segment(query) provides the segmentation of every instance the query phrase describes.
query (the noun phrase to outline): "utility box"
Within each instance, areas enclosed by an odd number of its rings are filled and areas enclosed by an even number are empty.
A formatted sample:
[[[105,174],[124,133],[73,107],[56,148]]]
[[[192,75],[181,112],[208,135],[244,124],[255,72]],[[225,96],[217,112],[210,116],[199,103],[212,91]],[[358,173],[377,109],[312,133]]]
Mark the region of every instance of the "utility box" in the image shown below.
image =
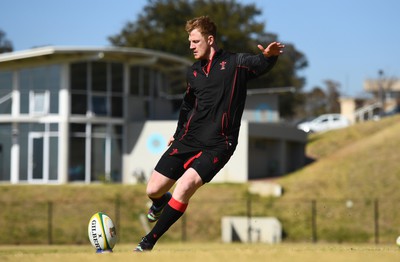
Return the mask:
[[[273,217],[254,217],[232,216],[222,217],[222,241],[226,243],[234,242],[251,243],[266,243],[271,244],[280,243],[282,239],[282,226],[280,222],[277,218]]]

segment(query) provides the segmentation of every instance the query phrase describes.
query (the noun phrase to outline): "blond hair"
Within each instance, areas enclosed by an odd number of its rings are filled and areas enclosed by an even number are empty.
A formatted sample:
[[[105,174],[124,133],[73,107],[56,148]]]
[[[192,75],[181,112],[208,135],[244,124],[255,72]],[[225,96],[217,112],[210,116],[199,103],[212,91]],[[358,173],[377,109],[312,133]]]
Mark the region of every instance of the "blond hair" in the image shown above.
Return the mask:
[[[186,31],[190,34],[194,29],[197,29],[204,37],[208,37],[210,35],[214,37],[215,39],[217,32],[217,28],[214,22],[207,16],[202,16],[190,20],[186,22],[186,28],[185,26]]]

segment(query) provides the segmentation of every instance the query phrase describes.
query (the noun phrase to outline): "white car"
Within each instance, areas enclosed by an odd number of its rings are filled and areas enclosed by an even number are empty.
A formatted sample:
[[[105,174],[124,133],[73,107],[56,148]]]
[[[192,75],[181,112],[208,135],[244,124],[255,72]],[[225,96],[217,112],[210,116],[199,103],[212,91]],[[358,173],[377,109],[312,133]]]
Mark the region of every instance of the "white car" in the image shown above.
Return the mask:
[[[306,122],[300,123],[297,127],[307,133],[327,131],[329,130],[342,128],[347,127],[350,125],[350,121],[345,117],[339,114],[324,114],[310,121]]]

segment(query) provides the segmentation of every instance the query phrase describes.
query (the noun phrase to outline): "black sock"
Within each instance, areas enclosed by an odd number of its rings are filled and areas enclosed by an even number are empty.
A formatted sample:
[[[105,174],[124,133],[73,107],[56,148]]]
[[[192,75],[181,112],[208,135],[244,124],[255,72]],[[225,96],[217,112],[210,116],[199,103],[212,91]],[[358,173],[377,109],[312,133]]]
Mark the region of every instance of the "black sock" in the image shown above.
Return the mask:
[[[164,205],[165,205],[165,203],[167,200],[167,193],[162,196],[163,197],[158,198],[154,198],[148,197],[153,201],[153,205],[157,208],[159,208]]]
[[[187,205],[188,204],[181,203],[178,201],[172,198],[169,202],[165,207],[159,219],[156,224],[153,228],[146,236],[147,239],[150,243],[155,244],[160,237],[183,215],[186,209]]]

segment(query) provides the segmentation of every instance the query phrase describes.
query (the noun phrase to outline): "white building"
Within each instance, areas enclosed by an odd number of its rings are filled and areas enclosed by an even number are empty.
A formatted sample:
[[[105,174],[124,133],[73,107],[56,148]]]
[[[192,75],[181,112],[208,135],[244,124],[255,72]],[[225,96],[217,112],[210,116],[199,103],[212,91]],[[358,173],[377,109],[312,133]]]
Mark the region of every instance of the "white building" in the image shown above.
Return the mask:
[[[186,68],[193,62],[177,56],[145,49],[131,48],[85,48],[43,47],[0,55],[0,182],[11,183],[56,183],[61,184],[74,181],[89,183],[99,181],[134,183],[147,178],[159,157],[166,148],[166,141],[174,132],[181,96],[185,89]],[[277,111],[278,97],[272,94],[249,95],[244,117],[238,149],[231,161],[216,178],[216,182],[243,182],[253,179],[285,174],[304,165],[305,134],[297,129],[280,125]]]
[[[381,78],[377,79],[366,79],[364,82],[364,91],[372,96],[368,98],[362,98],[344,97],[340,99],[341,107],[341,114],[345,116],[353,123],[379,119],[382,117],[400,113],[400,80],[393,78]]]

